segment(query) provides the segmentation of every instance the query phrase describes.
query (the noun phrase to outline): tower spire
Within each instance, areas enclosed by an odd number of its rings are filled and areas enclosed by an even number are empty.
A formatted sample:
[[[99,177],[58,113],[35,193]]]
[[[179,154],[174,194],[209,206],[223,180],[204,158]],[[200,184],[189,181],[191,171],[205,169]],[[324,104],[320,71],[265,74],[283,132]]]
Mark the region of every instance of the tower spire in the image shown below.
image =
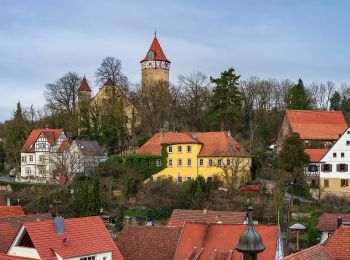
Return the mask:
[[[157,38],[157,33],[155,28],[154,36],[155,34],[155,38]]]

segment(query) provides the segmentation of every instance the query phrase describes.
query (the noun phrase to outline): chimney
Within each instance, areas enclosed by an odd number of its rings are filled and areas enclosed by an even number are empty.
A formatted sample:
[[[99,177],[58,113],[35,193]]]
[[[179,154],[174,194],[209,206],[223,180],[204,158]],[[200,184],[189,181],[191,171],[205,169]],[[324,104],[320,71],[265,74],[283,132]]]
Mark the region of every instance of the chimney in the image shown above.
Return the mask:
[[[206,215],[207,213],[207,209],[203,209],[203,214]]]
[[[59,236],[63,236],[64,234],[64,218],[61,216],[57,216],[54,221],[55,221],[55,225],[56,231]]]
[[[231,131],[230,130],[228,131],[227,132],[228,137],[231,137]]]
[[[340,216],[338,216],[337,221],[337,227],[338,229],[341,225],[342,227],[343,222],[342,224],[342,217]]]
[[[7,206],[11,206],[10,199],[11,198],[7,198]]]

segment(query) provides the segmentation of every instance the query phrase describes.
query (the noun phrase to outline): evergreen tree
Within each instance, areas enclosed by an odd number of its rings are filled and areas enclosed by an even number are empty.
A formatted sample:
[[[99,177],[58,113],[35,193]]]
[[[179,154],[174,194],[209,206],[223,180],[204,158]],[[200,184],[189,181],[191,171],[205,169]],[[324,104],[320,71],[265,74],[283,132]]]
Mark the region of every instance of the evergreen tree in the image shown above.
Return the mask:
[[[18,101],[16,110],[14,111],[12,120],[6,124],[6,128],[7,136],[5,140],[5,146],[7,162],[12,166],[18,166],[20,163],[20,151],[26,139],[28,134],[25,128],[25,121],[21,104]]]
[[[337,111],[341,110],[342,103],[341,96],[337,91],[335,91],[330,100],[330,110]]]
[[[302,110],[306,110],[310,108],[310,101],[307,96],[306,90],[302,80],[300,79],[299,79],[297,84],[293,86],[290,90],[288,94],[287,101],[287,108],[289,109]]]
[[[299,134],[293,133],[284,139],[282,148],[279,154],[280,166],[282,171],[286,172],[289,178],[288,179],[298,184],[302,185],[304,178],[304,165],[309,161],[309,157],[304,151],[303,142],[300,138]]]
[[[214,116],[219,120],[220,124],[221,131],[227,129],[230,121],[237,121],[238,113],[240,111],[242,100],[242,94],[238,88],[240,75],[235,75],[235,69],[231,68],[223,72],[222,71],[220,78],[210,78],[211,82],[215,85],[213,89],[213,94],[210,99],[211,111]]]

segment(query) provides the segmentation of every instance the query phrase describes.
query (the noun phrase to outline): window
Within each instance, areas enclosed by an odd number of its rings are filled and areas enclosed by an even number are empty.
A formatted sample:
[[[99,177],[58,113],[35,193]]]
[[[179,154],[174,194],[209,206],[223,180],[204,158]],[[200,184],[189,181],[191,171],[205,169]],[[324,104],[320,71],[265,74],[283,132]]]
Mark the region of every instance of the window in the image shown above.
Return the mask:
[[[156,159],[156,163],[157,167],[160,167],[161,165],[161,159]]]
[[[177,146],[177,149],[178,153],[182,153],[182,146]]]
[[[203,159],[199,159],[199,166],[203,166],[204,164],[204,160]]]
[[[80,260],[96,260],[96,257],[94,256],[88,256],[84,257],[81,257]]]
[[[191,177],[187,177],[187,180],[190,181],[191,179]]]
[[[213,177],[207,177],[207,181],[209,182],[212,181]]]
[[[341,154],[341,158],[344,158],[345,157],[345,153],[342,152]]]
[[[42,162],[46,161],[45,160],[45,156],[41,155],[39,157],[39,161]]]
[[[348,170],[348,165],[346,164],[337,164],[337,171],[340,172],[347,172]]]
[[[39,174],[44,175],[46,174],[46,170],[44,169],[40,169],[39,172]]]
[[[350,134],[350,131],[347,131],[347,134]]]
[[[26,167],[25,170],[26,175],[27,174],[31,174],[31,168],[30,167]]]
[[[226,160],[226,165],[229,166],[231,165],[231,160],[229,159]]]
[[[150,181],[153,181],[153,176],[150,176]]]
[[[190,167],[191,167],[191,159],[187,159],[187,166]]]
[[[308,171],[311,172],[318,172],[318,166],[315,164],[310,164],[308,167]]]
[[[39,143],[38,145],[38,149],[44,150],[43,149],[45,150],[46,148],[46,144],[44,143]]]
[[[213,164],[213,159],[209,158],[211,159],[208,159],[208,165],[211,167]]]
[[[33,155],[29,155],[29,161],[32,162],[33,162]]]
[[[217,164],[220,168],[222,165],[222,159],[218,159]]]
[[[348,179],[341,179],[341,187],[347,187],[348,185]]]
[[[104,255],[103,260],[107,260],[107,256],[106,258]]]
[[[168,146],[168,153],[172,153],[173,151],[172,146]]]
[[[187,153],[191,153],[192,149],[192,147],[191,146],[187,146]]]
[[[182,159],[180,159],[182,158],[178,159],[178,167],[182,167]]]
[[[337,156],[337,154],[335,153],[333,153],[333,158],[336,158]]]
[[[172,159],[168,159],[168,166],[170,166],[171,168],[172,164]]]
[[[177,178],[178,183],[182,183],[182,176],[178,176],[178,180]]]
[[[323,172],[331,172],[332,170],[332,165],[330,164],[322,164],[321,169]]]
[[[329,188],[329,180],[328,179],[324,179],[324,186],[325,188]]]
[[[347,140],[346,143],[347,146],[350,146],[350,140]]]
[[[26,156],[22,156],[21,158],[22,162],[26,162]]]
[[[148,166],[151,166],[152,164],[152,160],[148,160]]]

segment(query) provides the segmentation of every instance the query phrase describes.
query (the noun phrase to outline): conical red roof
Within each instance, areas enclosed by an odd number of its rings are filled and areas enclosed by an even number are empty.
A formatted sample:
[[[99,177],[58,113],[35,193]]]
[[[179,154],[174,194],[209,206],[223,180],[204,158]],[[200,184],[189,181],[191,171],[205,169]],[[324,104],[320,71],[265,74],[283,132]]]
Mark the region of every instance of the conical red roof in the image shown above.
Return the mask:
[[[155,54],[154,60],[159,61],[163,61],[170,62],[166,57],[162,49],[156,36],[155,36],[151,45],[148,52],[147,53],[145,57],[141,62],[148,61],[148,55],[149,51],[153,51]]]
[[[91,91],[91,90],[85,77],[86,76],[84,76],[81,83],[79,88],[78,91]]]

